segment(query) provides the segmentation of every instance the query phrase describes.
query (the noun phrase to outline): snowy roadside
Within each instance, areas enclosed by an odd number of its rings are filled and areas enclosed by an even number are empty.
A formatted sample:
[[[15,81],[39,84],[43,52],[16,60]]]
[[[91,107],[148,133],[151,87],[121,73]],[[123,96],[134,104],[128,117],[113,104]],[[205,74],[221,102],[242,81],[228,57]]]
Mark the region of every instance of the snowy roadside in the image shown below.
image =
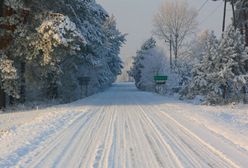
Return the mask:
[[[166,111],[170,110],[169,114],[174,118],[180,121],[184,126],[189,128],[190,130],[194,130],[197,134],[201,134],[194,125],[200,125],[198,126],[206,128],[211,132],[223,138],[231,143],[236,145],[239,147],[248,151],[248,105],[239,104],[237,105],[215,106],[197,105],[187,102],[177,100],[173,98],[166,98],[168,102],[159,106],[162,111]]]
[[[59,102],[53,101],[49,101],[51,102],[34,102],[26,104],[18,105],[12,107],[8,107],[4,110],[6,111],[0,111],[0,135],[7,130],[13,127],[16,127],[20,125],[30,121],[38,117],[43,113],[46,112],[49,107],[51,108],[52,107],[58,106]]]
[[[79,106],[74,108],[73,110],[70,110],[70,105],[65,106],[61,105],[46,109],[26,112],[13,113],[9,113],[0,115],[0,120],[1,122],[0,127],[1,131],[0,138],[0,146],[3,147],[0,151],[0,159],[1,162],[0,167],[10,167],[17,163],[22,156],[36,148],[40,146],[42,147],[42,143],[49,137],[58,134],[65,129],[79,117],[82,115],[84,115],[87,110],[86,106],[85,108]],[[5,158],[3,161],[1,158]]]
[[[199,107],[199,108],[198,112],[194,112],[190,117],[192,121],[197,122],[208,129],[217,134],[232,142],[234,144],[248,151],[248,106],[246,105],[239,105],[235,106],[229,105],[231,106],[220,107],[222,106],[214,107],[209,107],[205,106]]]

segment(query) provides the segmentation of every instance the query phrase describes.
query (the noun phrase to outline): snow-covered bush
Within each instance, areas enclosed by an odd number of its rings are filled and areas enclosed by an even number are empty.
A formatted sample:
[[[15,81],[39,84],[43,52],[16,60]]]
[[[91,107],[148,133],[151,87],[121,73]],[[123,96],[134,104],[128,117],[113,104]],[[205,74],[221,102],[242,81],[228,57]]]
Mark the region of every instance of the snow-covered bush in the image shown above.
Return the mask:
[[[140,89],[141,89],[141,85],[140,85],[142,69],[144,68],[144,63],[143,65],[142,60],[146,59],[144,57],[144,56],[150,49],[154,49],[156,46],[156,40],[155,42],[154,38],[149,38],[141,47],[141,49],[136,52],[136,56],[134,57],[133,58],[133,65],[130,70],[129,73],[130,76],[134,78],[136,87]]]
[[[165,55],[160,49],[156,48],[152,48],[145,53],[143,55],[144,59],[141,61],[143,66],[141,73],[141,78],[138,85],[139,85],[142,90],[153,91],[154,91],[155,87],[154,76],[157,75],[165,75],[166,73],[166,63]]]
[[[193,68],[192,73],[192,80],[188,86],[189,91],[187,92],[189,97],[193,97],[196,95],[201,95],[205,96],[208,102],[213,104],[220,103],[224,103],[240,99],[240,94],[248,82],[248,73],[245,67],[245,62],[248,60],[247,49],[245,46],[244,38],[239,31],[230,26],[223,35],[219,42],[212,32],[209,36],[203,54],[203,58],[198,65],[197,63]]]
[[[195,96],[194,95],[203,95],[207,94],[209,85],[208,79],[206,77],[207,74],[214,72],[212,60],[214,55],[217,55],[218,41],[216,37],[213,32],[211,32],[206,39],[203,50],[202,51],[199,55],[202,55],[202,57],[199,61],[194,64],[190,73],[191,73],[192,78],[189,84],[184,87],[181,92],[181,94],[186,95],[191,98]]]
[[[20,96],[18,90],[19,92],[19,87],[17,79],[18,79],[17,71],[13,64],[14,62],[14,61],[9,59],[2,53],[0,53],[0,80],[1,78],[0,85],[1,89],[3,89],[7,94],[16,98],[19,98]]]
[[[46,65],[49,64],[54,64],[52,56],[55,49],[54,48],[61,46],[65,47],[68,51],[72,52],[75,51],[79,51],[81,50],[80,45],[86,45],[85,39],[84,38],[80,33],[75,24],[70,20],[68,16],[64,16],[63,14],[54,13],[50,13],[44,20],[41,25],[37,28],[37,32],[39,33],[39,38],[32,44],[35,49],[38,50],[42,51],[43,61],[42,59],[42,64]],[[55,59],[59,57],[58,56],[54,56],[56,57]]]
[[[17,9],[23,8],[24,7],[24,3],[23,0],[4,0],[4,4],[7,6],[11,7],[11,8],[16,10]]]
[[[248,1],[246,0],[234,0],[235,2],[235,6],[236,6],[235,10],[236,22],[237,28],[238,26],[241,30],[242,31],[246,31],[245,27],[246,27],[248,23],[247,22],[247,18],[246,14],[248,13]]]
[[[133,77],[135,81],[136,87],[142,90],[153,91],[155,91],[155,86],[154,76],[159,75],[164,75],[167,73],[166,71],[168,67],[167,62],[165,58],[165,54],[161,50],[156,47],[156,41],[152,38],[150,38],[144,43],[139,51],[137,51],[137,55],[134,58],[133,66],[129,72],[129,75]]]

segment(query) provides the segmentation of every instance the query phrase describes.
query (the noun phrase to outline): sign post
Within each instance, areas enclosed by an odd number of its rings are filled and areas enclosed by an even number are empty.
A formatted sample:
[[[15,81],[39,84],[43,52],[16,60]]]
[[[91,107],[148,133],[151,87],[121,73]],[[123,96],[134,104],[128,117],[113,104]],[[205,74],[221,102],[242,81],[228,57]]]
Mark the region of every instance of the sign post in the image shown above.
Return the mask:
[[[88,85],[90,81],[90,77],[86,76],[81,76],[83,77],[78,77],[78,81],[80,86],[81,92],[81,99],[83,96],[83,86],[85,86],[85,96],[88,96]]]
[[[168,79],[168,76],[160,76],[156,75],[158,76],[154,76],[155,83],[158,85],[160,85],[165,84]]]
[[[156,85],[155,88],[155,92],[161,94],[163,94],[165,90],[165,86],[167,79],[168,81],[168,76],[156,75],[155,77],[154,75],[154,80]]]

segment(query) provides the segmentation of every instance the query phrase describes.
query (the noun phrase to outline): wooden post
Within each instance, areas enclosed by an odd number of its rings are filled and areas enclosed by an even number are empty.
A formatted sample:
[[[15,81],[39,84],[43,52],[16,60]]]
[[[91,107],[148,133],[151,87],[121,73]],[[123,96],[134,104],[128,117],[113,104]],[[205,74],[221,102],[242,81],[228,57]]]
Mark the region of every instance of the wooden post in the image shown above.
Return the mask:
[[[170,35],[169,44],[170,58],[170,68],[172,71],[172,35]],[[169,41],[165,40],[165,44],[166,43]]]
[[[223,19],[222,32],[226,31],[225,30],[225,26],[226,16],[226,10],[227,0],[225,0],[224,5],[224,10]]]
[[[2,88],[0,88],[0,109],[2,109],[6,107],[6,95]]]
[[[3,16],[3,12],[4,0],[0,0],[0,17]]]
[[[25,82],[26,84],[25,78],[25,74],[24,76],[25,72],[25,68],[26,70],[25,66],[26,66],[25,62],[21,62],[20,67],[20,77],[21,81],[20,94],[20,102],[23,103],[25,102],[26,96],[26,91]]]
[[[175,37],[175,66],[177,64],[178,52],[178,36],[179,36],[176,32]]]
[[[245,23],[244,27],[245,35],[246,46],[248,46],[248,22],[247,24],[248,20],[248,12],[244,10],[244,21],[242,22],[246,22]]]
[[[233,15],[233,25],[235,29],[237,28],[236,17],[235,11],[234,2],[235,1],[231,0],[232,11]]]
[[[172,71],[172,35],[170,35],[170,68]]]

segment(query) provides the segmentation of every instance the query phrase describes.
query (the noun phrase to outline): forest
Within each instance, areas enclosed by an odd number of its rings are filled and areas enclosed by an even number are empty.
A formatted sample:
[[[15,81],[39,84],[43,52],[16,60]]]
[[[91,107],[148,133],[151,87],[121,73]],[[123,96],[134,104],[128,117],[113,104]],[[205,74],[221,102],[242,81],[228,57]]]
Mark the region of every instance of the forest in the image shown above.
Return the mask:
[[[95,2],[95,0],[62,0],[56,1],[34,0],[0,0],[0,76],[1,80],[0,85],[0,102],[1,106],[32,101],[39,101],[56,99],[62,102],[69,102],[93,94],[110,86],[121,72],[123,65],[119,56],[120,48],[125,42],[125,35],[117,29],[115,17],[108,14],[103,7]]]

